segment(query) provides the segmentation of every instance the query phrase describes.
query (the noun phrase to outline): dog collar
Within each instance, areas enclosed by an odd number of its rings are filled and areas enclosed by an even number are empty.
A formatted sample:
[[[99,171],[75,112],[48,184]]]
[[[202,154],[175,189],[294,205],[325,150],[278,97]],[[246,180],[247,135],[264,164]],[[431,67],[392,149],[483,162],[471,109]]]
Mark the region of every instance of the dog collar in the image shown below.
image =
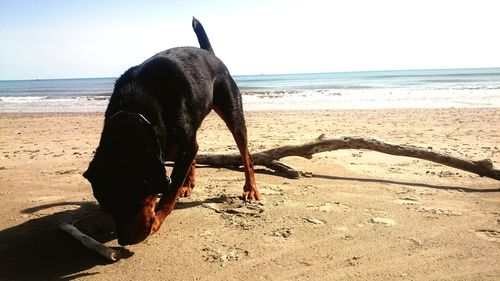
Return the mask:
[[[151,122],[145,117],[141,114],[139,113],[138,112],[138,116],[142,119],[147,123],[152,126]]]
[[[121,110],[119,111],[118,111],[108,118],[110,118],[111,119],[117,116],[118,114],[127,112],[138,115],[141,119],[142,119],[147,123],[150,125],[151,125],[151,123],[145,116],[140,113],[137,113]]]
[[[150,126],[152,127],[150,128],[154,131],[153,125],[152,124],[143,114],[120,110],[112,115],[110,118],[111,119],[115,117],[117,115],[121,113],[128,112],[137,115]],[[163,151],[161,143],[159,138],[157,137],[155,137],[156,141],[158,145],[159,151],[159,159],[163,165],[165,162],[163,156]]]

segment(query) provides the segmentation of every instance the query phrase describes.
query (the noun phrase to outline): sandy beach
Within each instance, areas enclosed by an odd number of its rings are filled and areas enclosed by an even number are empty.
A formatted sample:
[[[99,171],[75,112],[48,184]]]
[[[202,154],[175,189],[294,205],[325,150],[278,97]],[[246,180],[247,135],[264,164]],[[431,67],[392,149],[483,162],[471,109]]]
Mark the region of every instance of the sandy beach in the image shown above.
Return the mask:
[[[262,201],[243,206],[240,197],[244,180],[243,172],[221,168],[201,167],[197,170],[196,186],[191,198],[181,199],[158,233],[142,243],[122,249],[124,259],[112,264],[84,248],[56,228],[60,222],[73,222],[82,230],[111,247],[118,247],[110,220],[97,206],[89,183],[80,175],[85,171],[99,140],[103,119],[103,113],[1,113],[0,121],[0,280],[333,280],[500,280],[500,182],[423,160],[392,156],[370,151],[346,150],[317,154],[310,160],[294,157],[283,159],[288,164],[313,174],[311,178],[289,179],[270,174],[263,167],[257,167],[256,181],[263,196]],[[500,109],[416,109],[246,112],[251,151],[255,152],[287,144],[297,144],[313,140],[323,133],[328,137],[345,136],[371,136],[395,143],[419,145],[465,158],[491,159],[496,167],[500,166]],[[210,114],[198,134],[200,153],[233,152],[237,150],[229,132],[217,115]]]

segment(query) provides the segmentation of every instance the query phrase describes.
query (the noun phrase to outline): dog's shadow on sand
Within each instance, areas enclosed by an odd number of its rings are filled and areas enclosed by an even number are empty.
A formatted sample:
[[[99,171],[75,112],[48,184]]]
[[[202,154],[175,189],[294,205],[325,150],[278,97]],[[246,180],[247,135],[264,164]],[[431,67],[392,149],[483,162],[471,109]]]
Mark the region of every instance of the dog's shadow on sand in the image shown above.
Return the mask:
[[[23,210],[22,213],[34,218],[19,225],[0,231],[0,275],[2,280],[72,280],[82,276],[93,275],[89,273],[80,273],[99,265],[111,264],[106,259],[85,248],[70,236],[57,228],[59,224],[72,222],[83,232],[103,243],[115,239],[114,230],[114,224],[111,218],[103,212],[97,204],[86,202],[63,202],[39,206]],[[43,216],[38,217],[37,213],[52,208],[66,208],[71,205],[80,207],[77,209],[67,210]],[[128,258],[134,254],[124,249],[120,249],[123,258]]]

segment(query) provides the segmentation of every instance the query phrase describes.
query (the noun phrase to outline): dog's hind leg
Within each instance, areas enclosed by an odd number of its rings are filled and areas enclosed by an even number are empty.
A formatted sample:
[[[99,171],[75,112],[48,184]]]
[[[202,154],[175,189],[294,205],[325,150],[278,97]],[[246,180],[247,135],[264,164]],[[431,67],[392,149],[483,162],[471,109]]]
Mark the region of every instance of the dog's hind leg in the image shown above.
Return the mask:
[[[254,173],[253,162],[248,147],[247,132],[244,118],[240,93],[235,83],[229,78],[230,80],[215,87],[214,96],[213,109],[224,121],[232,134],[241,155],[245,173],[245,183],[243,197],[245,201],[259,200],[260,196],[256,185]]]
[[[195,185],[195,172],[196,162],[194,159],[191,164],[191,166],[182,186],[180,189],[179,193],[179,197],[190,197],[190,196]]]

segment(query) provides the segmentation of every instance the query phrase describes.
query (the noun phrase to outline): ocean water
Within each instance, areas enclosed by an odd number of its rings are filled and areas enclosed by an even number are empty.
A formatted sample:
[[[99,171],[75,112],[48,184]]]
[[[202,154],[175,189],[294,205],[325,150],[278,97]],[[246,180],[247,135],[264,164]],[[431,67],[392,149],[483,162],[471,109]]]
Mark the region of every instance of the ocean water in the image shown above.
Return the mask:
[[[233,76],[243,95],[244,109],[248,111],[263,110],[305,110],[328,109],[368,109],[391,108],[459,108],[500,107],[500,68],[484,68],[480,69],[413,70],[302,74]],[[84,79],[21,80],[17,81],[0,81],[0,112],[104,112],[114,85],[115,78],[92,78]]]

